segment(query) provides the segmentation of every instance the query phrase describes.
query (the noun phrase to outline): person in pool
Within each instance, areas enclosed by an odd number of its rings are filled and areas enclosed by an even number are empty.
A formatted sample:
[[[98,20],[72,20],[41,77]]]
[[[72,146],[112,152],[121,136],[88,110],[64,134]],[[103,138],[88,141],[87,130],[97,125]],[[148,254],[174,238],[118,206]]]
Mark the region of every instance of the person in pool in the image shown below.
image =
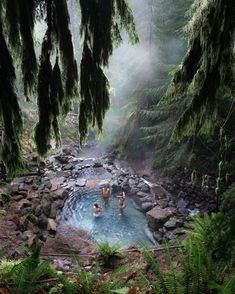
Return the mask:
[[[122,215],[124,211],[125,205],[125,200],[126,198],[124,190],[123,192],[120,192],[118,198],[118,202],[120,203],[118,203],[120,215]]]
[[[110,195],[110,189],[108,185],[105,185],[102,189],[102,196],[105,203],[108,204],[109,199]]]
[[[100,204],[96,203],[95,203],[93,207],[93,216],[97,217],[101,216],[102,212],[102,207],[98,205]]]

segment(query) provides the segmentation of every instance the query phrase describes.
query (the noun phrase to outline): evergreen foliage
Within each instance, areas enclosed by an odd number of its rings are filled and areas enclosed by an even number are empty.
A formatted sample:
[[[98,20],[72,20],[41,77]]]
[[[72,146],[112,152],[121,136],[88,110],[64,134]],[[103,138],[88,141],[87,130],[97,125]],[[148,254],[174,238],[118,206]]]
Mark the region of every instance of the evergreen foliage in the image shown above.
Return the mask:
[[[170,87],[166,96],[180,97],[187,95],[191,95],[191,102],[178,121],[176,126],[174,135],[180,137],[186,132],[188,127],[192,129],[197,133],[204,125],[208,118],[212,118],[216,115],[218,106],[218,97],[225,94],[232,97],[234,93],[233,62],[234,33],[235,25],[234,17],[235,11],[234,4],[229,0],[205,0],[200,1],[195,1],[193,18],[189,24],[188,29],[191,36],[190,41],[190,45],[187,53],[183,60],[181,68],[176,73],[173,79],[172,88]]]
[[[109,58],[112,53],[115,46],[119,45],[122,40],[121,35],[121,30],[125,29],[128,33],[133,44],[139,41],[135,31],[135,26],[133,17],[130,8],[125,0],[118,0],[92,1],[80,0],[80,4],[82,13],[81,30],[84,39],[83,50],[81,65],[81,82],[80,86],[81,92],[81,99],[79,123],[79,128],[81,136],[80,141],[83,142],[88,134],[88,128],[90,124],[93,126],[97,125],[100,132],[102,129],[102,123],[106,112],[109,107],[109,82],[103,71],[103,67],[107,66]]]
[[[15,67],[16,63],[20,62],[26,100],[30,100],[30,96],[37,96],[39,119],[35,132],[35,139],[39,155],[45,156],[50,149],[50,140],[53,135],[59,148],[60,144],[60,133],[58,120],[60,115],[65,115],[70,111],[73,97],[78,97],[78,75],[70,27],[70,19],[66,0],[24,0],[20,1],[12,0],[5,0],[0,2],[0,38],[1,44],[0,73],[1,77],[0,94],[1,102],[0,113],[1,121],[4,125],[5,133],[1,156],[7,168],[8,173],[12,175],[14,171],[25,168],[25,164],[22,158],[21,142],[20,141],[23,128],[22,116],[18,103],[18,98],[14,87],[16,82]],[[131,10],[125,0],[108,1],[80,1],[81,14],[82,18],[81,25],[81,32],[83,39],[83,55],[81,63],[81,77],[80,82],[81,100],[79,126],[82,143],[85,139],[90,123],[94,126],[96,123],[100,131],[102,127],[102,123],[105,113],[109,106],[109,84],[103,68],[108,65],[109,58],[115,46],[119,45],[121,41],[121,30],[124,29],[128,32],[133,43],[137,42],[138,38],[135,31],[135,26]],[[34,26],[37,19],[45,19],[47,29],[41,45],[41,52],[39,66],[35,53],[34,40]]]

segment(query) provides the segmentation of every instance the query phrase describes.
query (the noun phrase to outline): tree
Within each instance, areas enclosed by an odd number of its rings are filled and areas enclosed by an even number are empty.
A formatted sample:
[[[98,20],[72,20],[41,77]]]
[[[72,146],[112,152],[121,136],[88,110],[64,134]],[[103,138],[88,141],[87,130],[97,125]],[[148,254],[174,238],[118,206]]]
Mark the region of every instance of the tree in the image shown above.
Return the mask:
[[[53,131],[58,147],[60,143],[60,135],[58,123],[58,116],[67,114],[70,109],[72,99],[78,96],[78,72],[74,54],[68,9],[66,0],[5,0],[0,2],[0,117],[5,129],[5,134],[2,146],[2,158],[9,173],[13,173],[17,170],[26,166],[22,156],[20,139],[23,129],[22,116],[14,86],[16,80],[15,67],[16,60],[21,64],[25,96],[37,95],[39,119],[35,132],[35,139],[39,155],[45,156],[50,148],[50,139]],[[83,41],[83,52],[80,73],[80,94],[81,100],[79,120],[79,126],[81,142],[85,140],[90,124],[97,125],[99,130],[102,131],[102,122],[109,105],[109,94],[108,90],[109,84],[103,70],[108,64],[109,58],[113,51],[114,47],[122,41],[121,30],[125,28],[134,44],[138,39],[135,30],[135,26],[131,10],[125,0],[110,0],[94,1],[80,0],[81,16],[81,29]],[[34,50],[34,37],[33,33],[35,21],[39,19],[45,18],[47,29],[41,47],[41,53],[39,65]]]

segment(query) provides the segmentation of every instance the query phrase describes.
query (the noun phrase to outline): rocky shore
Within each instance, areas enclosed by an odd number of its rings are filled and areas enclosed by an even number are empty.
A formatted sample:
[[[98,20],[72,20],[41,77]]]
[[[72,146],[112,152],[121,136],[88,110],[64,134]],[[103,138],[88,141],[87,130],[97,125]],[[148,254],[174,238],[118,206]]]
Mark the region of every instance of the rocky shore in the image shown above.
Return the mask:
[[[79,152],[74,148],[65,148],[62,153],[51,156],[49,161],[40,169],[39,173],[35,172],[12,181],[7,190],[2,188],[0,199],[0,228],[5,238],[5,245],[8,237],[16,244],[26,246],[31,249],[38,244],[44,244],[44,252],[56,250],[61,252],[58,246],[60,242],[84,254],[90,254],[95,252],[94,246],[86,233],[73,228],[68,228],[59,222],[60,214],[66,200],[70,194],[78,192],[85,188],[90,189],[96,185],[102,186],[107,183],[91,181],[87,175],[86,171],[103,170],[110,174],[109,184],[113,192],[124,190],[129,197],[133,197],[141,210],[145,213],[154,237],[160,245],[164,237],[171,242],[175,236],[180,237],[184,235],[184,230],[191,227],[191,215],[213,210],[216,202],[210,194],[201,192],[199,187],[195,186],[189,181],[183,180],[160,183],[149,182],[139,176],[117,166],[115,162],[106,156],[101,158],[80,158]],[[37,166],[36,158],[32,158],[31,164]],[[71,229],[73,233],[71,238]],[[10,206],[5,209],[6,205]]]

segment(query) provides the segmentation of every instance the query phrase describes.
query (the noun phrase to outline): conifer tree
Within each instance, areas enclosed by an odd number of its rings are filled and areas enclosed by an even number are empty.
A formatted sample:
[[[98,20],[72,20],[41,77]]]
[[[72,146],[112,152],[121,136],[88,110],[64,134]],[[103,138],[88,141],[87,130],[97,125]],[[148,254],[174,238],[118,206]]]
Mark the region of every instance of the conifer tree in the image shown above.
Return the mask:
[[[35,139],[39,155],[45,156],[50,148],[50,141],[53,132],[58,147],[60,143],[60,135],[58,123],[58,116],[67,114],[71,107],[71,102],[74,97],[78,97],[78,74],[77,65],[74,55],[74,50],[70,28],[70,19],[66,0],[2,0],[0,6],[0,118],[5,130],[5,134],[2,144],[1,155],[9,173],[25,166],[22,157],[20,138],[23,128],[22,117],[15,88],[16,75],[15,66],[17,62],[21,64],[21,70],[23,79],[24,91],[26,98],[31,95],[37,96],[39,119],[35,132]],[[97,125],[99,130],[102,130],[102,123],[105,113],[109,106],[109,84],[103,69],[108,65],[109,58],[115,46],[121,42],[121,30],[125,29],[129,34],[132,41],[136,42],[138,38],[135,31],[135,26],[131,10],[125,0],[104,0],[100,1],[80,0],[81,16],[81,30],[83,41],[83,54],[81,63],[80,86],[81,102],[79,120],[79,127],[81,138],[81,142],[85,140],[90,124]],[[41,46],[41,53],[39,63],[36,57],[34,47],[34,28],[37,18],[45,19],[47,27]]]

